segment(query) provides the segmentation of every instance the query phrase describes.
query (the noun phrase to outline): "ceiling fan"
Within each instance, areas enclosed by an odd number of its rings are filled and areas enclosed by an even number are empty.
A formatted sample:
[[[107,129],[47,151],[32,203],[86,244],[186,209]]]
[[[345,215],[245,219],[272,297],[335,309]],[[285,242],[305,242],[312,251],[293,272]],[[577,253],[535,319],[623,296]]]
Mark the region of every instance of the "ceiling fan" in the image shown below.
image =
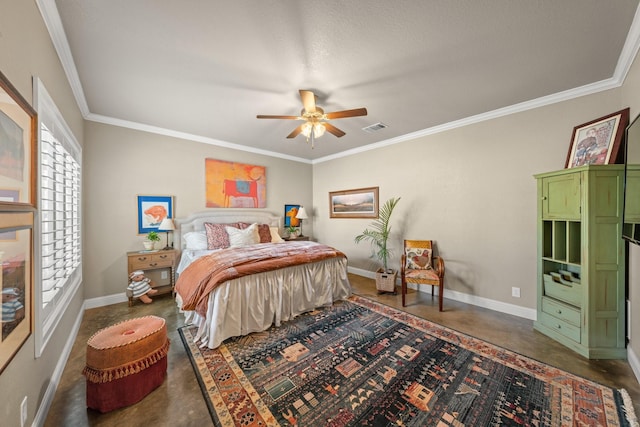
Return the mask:
[[[302,133],[307,139],[308,143],[310,139],[313,149],[314,140],[320,137],[327,131],[338,138],[344,136],[346,133],[331,124],[327,120],[361,116],[366,116],[367,112],[366,108],[361,108],[325,113],[324,110],[316,105],[316,96],[312,91],[306,90],[299,90],[303,106],[300,116],[274,115],[257,115],[257,119],[278,119],[301,120],[306,121],[294,129],[286,138],[293,138]]]

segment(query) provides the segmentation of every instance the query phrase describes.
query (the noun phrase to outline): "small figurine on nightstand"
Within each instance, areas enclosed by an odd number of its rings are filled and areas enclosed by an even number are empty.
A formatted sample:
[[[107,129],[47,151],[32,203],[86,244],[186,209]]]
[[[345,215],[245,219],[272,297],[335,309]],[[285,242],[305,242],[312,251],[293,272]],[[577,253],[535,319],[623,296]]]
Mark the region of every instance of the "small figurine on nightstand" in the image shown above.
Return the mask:
[[[133,298],[139,298],[143,303],[148,304],[153,302],[149,295],[153,295],[159,292],[151,287],[151,280],[145,277],[144,272],[140,270],[136,270],[130,274],[130,282],[127,288],[127,294],[130,295],[131,293]]]

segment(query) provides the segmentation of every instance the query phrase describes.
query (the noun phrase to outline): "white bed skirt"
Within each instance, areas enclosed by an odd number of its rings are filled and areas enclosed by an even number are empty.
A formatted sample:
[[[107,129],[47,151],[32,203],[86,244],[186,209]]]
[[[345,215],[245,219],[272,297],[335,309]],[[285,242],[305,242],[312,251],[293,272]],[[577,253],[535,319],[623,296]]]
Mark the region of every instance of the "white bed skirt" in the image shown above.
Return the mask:
[[[195,325],[199,328],[195,340],[202,347],[216,348],[227,338],[267,330],[272,324],[278,326],[298,315],[323,306],[329,306],[335,301],[345,299],[351,295],[351,289],[347,274],[347,258],[333,258],[314,263],[246,276],[223,283],[210,294],[206,319],[193,311],[183,311],[186,323]],[[178,294],[177,296],[178,307],[182,305]]]

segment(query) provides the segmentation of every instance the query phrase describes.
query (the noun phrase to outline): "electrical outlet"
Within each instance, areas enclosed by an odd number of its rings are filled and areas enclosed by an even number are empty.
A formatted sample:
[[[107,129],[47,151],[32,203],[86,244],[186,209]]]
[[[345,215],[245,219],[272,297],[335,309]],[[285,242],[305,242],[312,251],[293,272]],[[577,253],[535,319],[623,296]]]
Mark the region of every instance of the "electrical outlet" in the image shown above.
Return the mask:
[[[168,272],[166,271],[162,271],[161,274],[161,279],[167,279],[168,277]]]
[[[520,288],[518,287],[512,287],[512,297],[520,298]]]
[[[20,423],[21,427],[24,427],[26,423],[27,419],[27,396],[25,396],[22,401],[20,407]]]

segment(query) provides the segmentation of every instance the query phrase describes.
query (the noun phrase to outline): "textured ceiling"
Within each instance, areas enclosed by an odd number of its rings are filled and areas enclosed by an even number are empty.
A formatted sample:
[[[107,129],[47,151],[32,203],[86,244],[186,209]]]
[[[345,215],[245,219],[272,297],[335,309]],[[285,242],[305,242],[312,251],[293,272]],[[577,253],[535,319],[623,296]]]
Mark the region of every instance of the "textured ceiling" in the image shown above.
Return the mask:
[[[61,24],[44,14],[83,111],[87,119],[189,135],[193,139],[225,145],[242,146],[294,158],[312,160],[378,143],[387,143],[460,120],[519,105],[533,105],[531,101],[598,90],[612,84],[619,84],[637,49],[632,26],[639,0],[568,0],[382,1],[360,0],[343,1],[269,0],[252,1],[140,0],[39,0],[58,12]],[[256,114],[299,115],[301,107],[298,89],[312,89],[318,96],[318,105],[329,111],[367,107],[369,116],[331,121],[347,134],[340,139],[328,134],[317,140],[313,150],[302,135],[292,140],[285,138],[300,122],[284,120],[257,120]],[[381,121],[390,127],[374,133],[366,133],[361,128]],[[66,45],[71,55],[61,52]]]

